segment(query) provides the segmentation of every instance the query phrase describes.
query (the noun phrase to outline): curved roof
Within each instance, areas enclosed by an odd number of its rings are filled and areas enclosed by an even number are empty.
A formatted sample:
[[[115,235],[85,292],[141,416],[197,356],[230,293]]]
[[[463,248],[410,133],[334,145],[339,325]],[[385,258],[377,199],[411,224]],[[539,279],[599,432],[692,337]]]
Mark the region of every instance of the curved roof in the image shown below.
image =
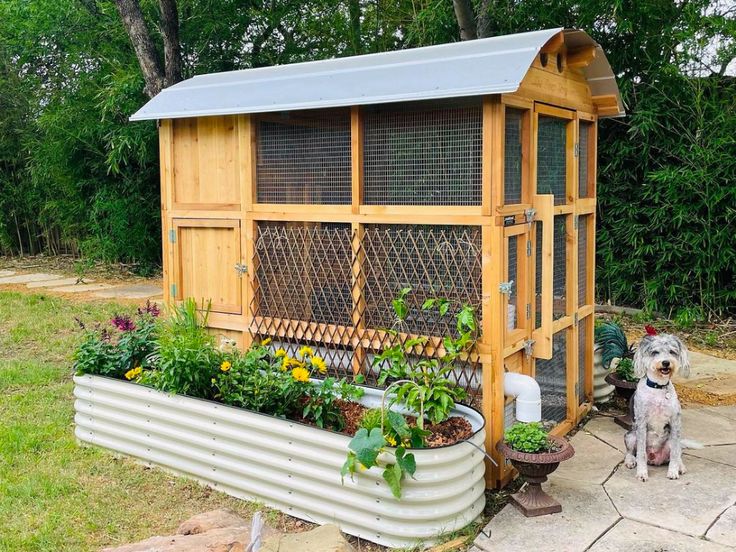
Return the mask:
[[[615,95],[618,109],[614,116],[624,115],[624,110],[614,75],[600,46],[582,31],[558,28],[405,50],[196,76],[163,90],[130,118],[134,121],[216,115],[269,112],[435,99],[515,92],[538,53],[547,42],[563,30],[567,48],[596,46],[596,56],[583,70],[594,97]]]

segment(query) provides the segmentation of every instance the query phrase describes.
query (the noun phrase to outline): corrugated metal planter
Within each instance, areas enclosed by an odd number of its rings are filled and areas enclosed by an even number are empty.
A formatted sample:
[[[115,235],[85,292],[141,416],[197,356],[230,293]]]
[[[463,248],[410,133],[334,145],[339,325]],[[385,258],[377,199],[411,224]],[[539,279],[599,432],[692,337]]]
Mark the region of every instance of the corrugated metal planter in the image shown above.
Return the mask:
[[[340,469],[345,459],[349,437],[314,427],[208,401],[164,393],[144,386],[98,376],[75,376],[76,437],[82,441],[120,452],[194,478],[214,488],[243,499],[255,499],[286,513],[311,522],[338,524],[344,532],[387,546],[411,546],[420,541],[429,544],[438,534],[463,528],[481,514],[485,503],[484,456],[479,450],[465,442],[436,449],[414,450],[417,463],[416,479],[404,482],[402,500],[395,500],[381,476],[382,470],[375,468],[356,474],[354,482],[348,478],[341,484]],[[485,436],[483,417],[473,409],[459,406],[455,414],[467,417],[475,432],[470,442],[482,448]],[[363,403],[369,406],[379,405],[381,392],[367,387]]]

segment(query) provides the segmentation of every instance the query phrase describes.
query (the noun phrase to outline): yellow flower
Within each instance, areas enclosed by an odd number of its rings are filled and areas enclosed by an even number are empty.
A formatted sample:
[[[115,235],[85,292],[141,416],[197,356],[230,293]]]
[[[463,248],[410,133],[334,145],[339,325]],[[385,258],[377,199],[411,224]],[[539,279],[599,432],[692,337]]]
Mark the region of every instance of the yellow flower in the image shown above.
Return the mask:
[[[387,443],[393,447],[394,447],[397,445],[397,441],[396,440],[393,436],[387,435],[385,436],[384,436]]]
[[[302,346],[299,351],[299,355],[303,358],[307,356],[313,356],[314,352],[312,348],[308,346]]]
[[[212,378],[211,381],[212,384],[216,384],[216,379],[214,378]]]
[[[309,371],[302,367],[298,367],[293,369],[291,373],[294,380],[298,382],[305,382],[309,381]]]
[[[141,374],[142,372],[142,367],[138,366],[126,372],[125,377],[126,379],[131,380],[135,378]]]
[[[134,370],[132,369],[125,373],[125,377],[128,381],[129,380],[133,379],[134,375]]]
[[[277,358],[286,357],[287,353],[285,349],[281,348],[279,348],[275,353],[275,357]]]
[[[231,364],[229,361],[223,361],[220,367],[221,371],[226,372],[230,370],[232,365]]]
[[[360,471],[365,471],[367,469],[366,466],[359,462],[357,464]]]
[[[327,371],[327,367],[324,359],[318,356],[314,356],[311,360],[311,364],[322,374],[325,374]]]
[[[265,338],[261,343],[262,346],[267,346],[271,343],[272,339],[270,338]]]

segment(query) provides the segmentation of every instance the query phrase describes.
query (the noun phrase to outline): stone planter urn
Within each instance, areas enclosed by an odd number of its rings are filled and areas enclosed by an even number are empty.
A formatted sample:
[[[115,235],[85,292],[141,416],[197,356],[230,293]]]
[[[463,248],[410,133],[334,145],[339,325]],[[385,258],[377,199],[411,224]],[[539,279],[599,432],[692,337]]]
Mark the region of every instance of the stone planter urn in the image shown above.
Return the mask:
[[[598,404],[603,404],[609,402],[615,391],[615,387],[606,381],[606,377],[610,372],[603,366],[602,359],[602,346],[595,342],[594,347],[593,382],[593,392],[594,402]]]
[[[527,517],[533,517],[562,512],[562,505],[542,489],[541,484],[547,481],[547,476],[555,471],[561,461],[567,460],[574,455],[574,448],[566,439],[555,436],[549,436],[550,440],[557,444],[559,449],[555,452],[529,453],[517,451],[508,446],[505,441],[499,442],[496,449],[508,459],[528,484],[519,492],[510,496],[511,502]]]

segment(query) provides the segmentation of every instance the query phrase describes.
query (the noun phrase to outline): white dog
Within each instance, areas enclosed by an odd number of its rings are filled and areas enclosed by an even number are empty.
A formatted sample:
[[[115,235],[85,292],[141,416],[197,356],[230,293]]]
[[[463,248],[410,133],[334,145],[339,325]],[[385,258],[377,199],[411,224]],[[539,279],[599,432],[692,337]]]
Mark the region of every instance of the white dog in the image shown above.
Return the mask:
[[[627,468],[637,468],[636,476],[643,481],[648,480],[648,465],[661,465],[669,461],[667,478],[676,479],[687,471],[682,460],[682,449],[684,444],[689,448],[699,448],[698,443],[682,441],[681,434],[682,427],[681,408],[674,386],[671,381],[674,374],[679,372],[685,377],[689,376],[689,367],[688,351],[680,339],[672,335],[662,334],[644,336],[634,356],[634,374],[640,378],[633,400],[634,414],[634,426],[625,436],[626,455],[624,463]]]

